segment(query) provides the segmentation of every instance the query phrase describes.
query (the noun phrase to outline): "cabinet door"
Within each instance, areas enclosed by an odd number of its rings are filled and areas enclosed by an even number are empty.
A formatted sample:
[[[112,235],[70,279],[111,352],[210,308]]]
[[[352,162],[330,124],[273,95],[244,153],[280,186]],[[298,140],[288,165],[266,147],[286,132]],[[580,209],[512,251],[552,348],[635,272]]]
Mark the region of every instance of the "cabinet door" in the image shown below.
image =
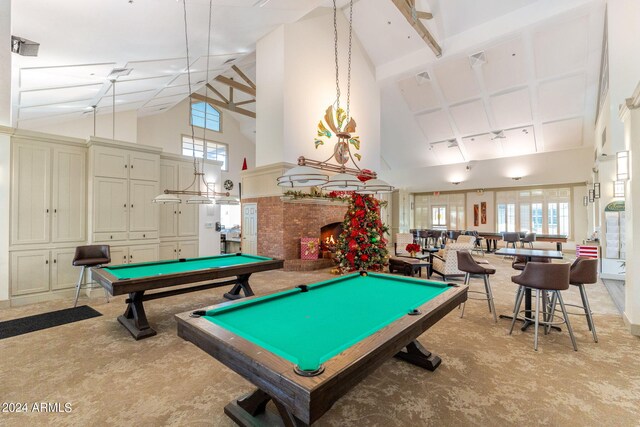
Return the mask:
[[[18,142],[13,144],[12,171],[12,204],[11,243],[16,244],[45,243],[49,242],[50,208],[50,147],[36,144],[30,144]]]
[[[153,199],[158,195],[158,183],[154,182],[131,180],[129,186],[129,231],[158,231],[158,205],[153,203]]]
[[[166,243],[159,243],[159,260],[172,260],[177,259],[178,250],[176,242],[170,242]]]
[[[182,204],[178,205],[178,235],[181,237],[185,237],[198,236],[198,223],[199,205],[195,204],[186,204],[184,199]],[[192,164],[181,163],[179,167],[179,179],[178,179],[180,188],[185,188],[191,184],[194,176],[193,174],[194,170]]]
[[[117,247],[111,246],[110,249],[111,262],[109,265],[113,266],[114,265],[128,264],[129,252],[128,247]]]
[[[198,255],[198,241],[188,242],[178,242],[178,258],[196,258]]]
[[[127,196],[128,191],[127,186],[127,181],[122,179],[102,178],[96,178],[94,181],[94,193],[93,210],[94,226],[93,232],[127,232],[128,203]]]
[[[93,151],[93,175],[101,177],[122,178],[128,178],[128,152],[123,150],[103,147],[95,147]]]
[[[158,252],[159,250],[158,245],[142,245],[138,246],[129,246],[129,263],[138,263],[156,261],[158,260]]]
[[[83,241],[86,237],[85,225],[86,211],[86,183],[85,162],[86,154],[84,150],[78,150],[59,148],[53,148],[53,170],[52,179],[53,183],[52,202],[52,242],[61,242]]]
[[[12,296],[24,295],[33,293],[49,291],[49,273],[50,269],[49,258],[49,250],[35,250],[33,251],[20,251],[11,253],[11,292]]]
[[[176,237],[178,233],[178,212],[180,205],[174,204],[161,204],[159,207],[160,218],[159,229],[160,237]],[[160,183],[159,194],[163,192],[166,189],[178,189],[178,167],[176,162],[162,161],[160,168]]]
[[[129,155],[129,178],[137,180],[158,181],[159,179],[160,167],[159,169],[160,161],[159,155],[139,152],[131,151]]]
[[[81,267],[74,267],[72,263],[75,253],[75,248],[70,248],[66,249],[51,250],[51,290],[71,288],[75,287],[81,271]]]

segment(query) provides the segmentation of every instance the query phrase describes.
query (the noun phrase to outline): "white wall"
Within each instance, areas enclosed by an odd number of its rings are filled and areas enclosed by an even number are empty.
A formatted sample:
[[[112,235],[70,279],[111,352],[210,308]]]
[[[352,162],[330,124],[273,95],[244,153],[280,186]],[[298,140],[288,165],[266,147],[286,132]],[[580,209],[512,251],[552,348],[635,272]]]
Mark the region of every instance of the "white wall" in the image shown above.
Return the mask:
[[[494,203],[495,195],[494,191],[485,191],[481,194],[474,192],[470,192],[466,193],[466,229],[471,230],[476,230],[480,232],[492,232],[496,230],[495,207]],[[486,224],[481,224],[481,203],[486,202]],[[476,203],[479,207],[479,226],[474,226],[474,206]]]
[[[316,150],[314,142],[318,122],[323,118],[325,111],[336,99],[333,37],[333,16],[330,9],[321,9],[295,23],[280,27],[257,43],[257,83],[259,94],[257,101],[257,137],[256,144],[260,166],[281,161],[295,163],[300,155],[317,160],[325,160],[332,155],[336,138]],[[380,161],[380,93],[375,78],[375,70],[354,34],[353,40],[350,114],[357,123],[356,134],[360,136],[362,160],[358,166],[379,171]],[[341,107],[346,107],[347,93],[347,55],[348,23],[342,14],[338,14],[340,47]],[[284,79],[270,68],[283,71]],[[284,64],[278,63],[284,57]]]
[[[488,160],[478,162],[473,164],[470,171],[465,171],[466,163],[459,164],[418,168],[411,168],[380,171],[380,176],[396,187],[408,189],[413,192],[432,191],[477,190],[475,189],[573,183],[587,181],[590,177],[590,171],[593,160],[592,148],[588,147],[578,149]],[[522,180],[516,181],[510,180],[514,176],[522,176]],[[461,182],[453,186],[452,182]]]
[[[9,298],[9,263],[8,258],[9,234],[10,166],[10,136],[0,133],[0,303]],[[8,48],[11,32],[11,1],[1,1],[0,6],[0,40],[4,41],[5,45],[0,51],[0,126],[11,126],[11,80],[12,54]]]
[[[137,143],[161,147],[166,153],[181,154],[181,145],[182,135],[191,135],[191,128],[189,122],[190,112],[188,98],[165,113],[142,117],[138,120]],[[238,122],[233,118],[232,114],[224,110],[220,110],[222,114],[222,132],[207,131],[205,136],[203,128],[195,127],[195,137],[229,144],[229,171],[221,173],[220,182],[216,182],[216,191],[222,191],[222,182],[227,179],[231,179],[235,184],[232,194],[238,194],[238,184],[243,160],[246,156],[248,169],[254,168],[256,155],[255,145],[241,133]]]
[[[137,139],[137,112],[134,110],[130,111],[117,112],[115,116],[115,137],[111,138],[114,133],[112,115],[110,114],[100,114],[96,115],[96,131],[94,136],[94,129],[93,114],[88,114],[81,119],[61,121],[55,118],[43,120],[32,120],[19,122],[18,127],[46,133],[84,139],[88,139],[91,136],[118,140],[135,143]]]

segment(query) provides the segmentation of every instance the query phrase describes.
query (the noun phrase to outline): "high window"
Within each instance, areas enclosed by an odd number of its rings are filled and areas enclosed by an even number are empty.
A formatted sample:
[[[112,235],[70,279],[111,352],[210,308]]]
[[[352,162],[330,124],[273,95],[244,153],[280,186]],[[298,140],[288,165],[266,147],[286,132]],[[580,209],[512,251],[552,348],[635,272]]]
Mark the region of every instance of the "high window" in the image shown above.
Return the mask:
[[[222,169],[224,171],[228,171],[228,145],[226,144],[197,138],[193,139],[190,136],[182,135],[182,154],[186,156],[194,156],[199,158],[203,158],[203,153],[207,152],[205,157],[209,160],[215,160],[223,162]]]
[[[191,125],[218,132],[221,132],[221,116],[219,111],[207,103],[203,102],[199,102],[191,104]]]
[[[497,228],[499,232],[512,231],[533,232],[539,234],[551,234],[570,235],[570,188],[549,188],[547,189],[538,189],[496,192],[497,210]]]

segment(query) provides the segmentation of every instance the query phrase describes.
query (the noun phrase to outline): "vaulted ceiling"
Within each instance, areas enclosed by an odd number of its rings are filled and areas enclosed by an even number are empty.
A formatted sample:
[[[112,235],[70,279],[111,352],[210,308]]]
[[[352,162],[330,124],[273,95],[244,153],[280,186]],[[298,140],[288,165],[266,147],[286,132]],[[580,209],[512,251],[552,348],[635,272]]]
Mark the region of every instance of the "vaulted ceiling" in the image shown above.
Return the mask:
[[[441,58],[437,58],[390,0],[358,0],[354,7],[354,32],[375,66],[382,97],[381,126],[383,160],[392,168],[423,167],[567,149],[590,145],[592,140],[604,18],[604,0],[416,0],[416,9],[433,13],[433,19],[423,22],[444,50]],[[114,88],[108,77],[113,68],[131,68],[130,74],[118,77],[115,87],[116,111],[137,110],[139,116],[161,113],[186,98],[189,92],[181,3],[174,0],[67,0],[63,3],[22,0],[12,2],[12,33],[41,43],[39,57],[15,56],[13,79],[14,125],[26,127],[43,121],[75,119],[91,113],[94,104],[99,114],[112,111]],[[255,56],[251,54],[257,40],[278,25],[297,20],[319,6],[331,6],[331,0],[214,0],[213,31],[208,70],[206,53],[208,0],[187,0],[192,89],[204,94],[207,72],[212,86],[227,97],[229,88],[212,79],[220,74],[239,79],[230,66],[235,65],[255,80]],[[236,114],[246,135],[253,136],[255,120]],[[251,97],[235,90],[235,102],[248,101]],[[250,102],[242,107],[255,111]],[[340,0],[338,6],[346,6],[348,0]]]

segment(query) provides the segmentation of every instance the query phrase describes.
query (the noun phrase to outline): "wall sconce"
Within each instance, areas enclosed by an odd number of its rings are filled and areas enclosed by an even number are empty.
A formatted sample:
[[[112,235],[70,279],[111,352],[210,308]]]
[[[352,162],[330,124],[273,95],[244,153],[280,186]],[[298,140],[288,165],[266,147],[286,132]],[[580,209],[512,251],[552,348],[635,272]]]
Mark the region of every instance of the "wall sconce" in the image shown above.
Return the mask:
[[[616,175],[618,181],[623,180],[629,180],[629,151],[622,151],[616,153]]]
[[[586,206],[584,207],[588,206],[588,201],[589,203],[588,196],[584,196],[583,199],[583,206]]]
[[[594,183],[594,189],[593,187],[594,194],[594,198],[596,199],[600,199],[600,184],[601,183],[598,182]]]
[[[594,190],[590,189],[589,191],[588,189],[588,201],[591,203],[593,203],[595,199],[594,198]]]
[[[614,197],[619,198],[624,198],[625,196],[625,182],[623,181],[614,181],[613,184],[614,184],[613,195]]]

